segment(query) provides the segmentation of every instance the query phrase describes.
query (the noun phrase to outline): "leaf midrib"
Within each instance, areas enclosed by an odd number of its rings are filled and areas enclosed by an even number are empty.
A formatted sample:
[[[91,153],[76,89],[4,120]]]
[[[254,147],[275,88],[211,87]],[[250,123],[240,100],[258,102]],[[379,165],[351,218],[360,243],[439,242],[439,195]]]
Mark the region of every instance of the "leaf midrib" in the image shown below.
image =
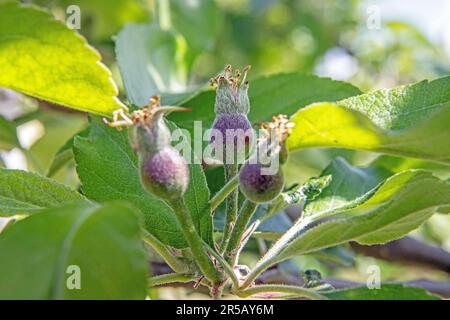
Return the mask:
[[[56,260],[55,265],[53,280],[53,287],[50,293],[50,298],[54,300],[59,300],[63,299],[63,292],[64,274],[65,276],[64,267],[66,266],[68,258],[70,255],[70,249],[78,231],[80,230],[83,224],[97,212],[99,208],[95,207],[93,208],[86,208],[83,213],[79,213],[79,215],[75,221],[73,222],[62,243],[60,253]]]

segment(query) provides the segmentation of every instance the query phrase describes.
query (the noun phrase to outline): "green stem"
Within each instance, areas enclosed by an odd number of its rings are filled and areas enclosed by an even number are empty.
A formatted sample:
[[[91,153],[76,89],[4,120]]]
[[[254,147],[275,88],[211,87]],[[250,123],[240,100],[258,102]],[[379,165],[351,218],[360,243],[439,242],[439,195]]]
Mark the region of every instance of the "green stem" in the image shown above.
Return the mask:
[[[214,195],[209,202],[209,209],[213,212],[230,194],[232,192],[239,186],[239,179],[238,175],[236,175],[228,181],[223,187],[223,188]]]
[[[238,218],[234,227],[231,234],[230,239],[227,246],[225,251],[225,255],[227,262],[233,266],[236,264],[236,259],[243,235],[257,207],[257,204],[249,200],[245,200],[239,214]]]
[[[226,262],[224,258],[213,249],[206,243],[204,241],[204,245],[206,249],[212,256],[216,258],[216,259],[222,266],[225,272],[231,280],[233,284],[233,285],[236,289],[239,288],[239,281],[234,272],[232,267]]]
[[[177,273],[168,273],[170,274],[165,274],[149,278],[148,281],[148,287],[152,287],[169,283],[173,283],[177,282],[181,283],[185,283],[193,281],[196,278],[192,277],[194,276]]]
[[[236,256],[234,260],[236,265],[239,263],[240,254],[250,239],[253,234],[257,229],[260,224],[260,220],[256,220],[245,230],[241,238],[241,241],[238,247],[236,252]]]
[[[289,242],[302,230],[307,227],[312,220],[308,219],[299,218],[299,220],[282,236],[278,239],[260,260],[248,275],[241,288],[245,288],[249,287],[259,274],[260,274],[269,267],[285,259],[286,258],[278,258],[278,255],[282,249],[284,249]]]
[[[201,237],[199,235],[196,230],[191,216],[182,197],[172,200],[170,203],[176,214],[182,229],[184,235],[191,249],[193,255],[200,269],[205,277],[213,284],[221,282],[221,274],[218,272],[213,263],[208,256],[203,246]]]
[[[270,284],[268,285],[262,285],[254,286],[243,291],[237,291],[236,294],[240,297],[245,298],[259,293],[276,292],[290,294],[295,295],[299,297],[303,297],[314,300],[327,300],[328,298],[312,290],[300,287],[288,285],[282,285]]]
[[[182,273],[187,271],[187,266],[174,255],[167,247],[167,246],[160,242],[156,237],[152,235],[146,230],[144,230],[144,241],[152,247],[165,261],[169,266],[173,270],[178,273]]]
[[[223,235],[223,240],[221,246],[221,252],[225,252],[229,242],[232,230],[236,221],[237,216],[238,204],[238,199],[239,191],[236,187],[229,195],[226,200],[226,221],[224,226]],[[225,166],[225,180],[227,184],[231,179],[237,175],[238,168],[238,164],[230,164]]]

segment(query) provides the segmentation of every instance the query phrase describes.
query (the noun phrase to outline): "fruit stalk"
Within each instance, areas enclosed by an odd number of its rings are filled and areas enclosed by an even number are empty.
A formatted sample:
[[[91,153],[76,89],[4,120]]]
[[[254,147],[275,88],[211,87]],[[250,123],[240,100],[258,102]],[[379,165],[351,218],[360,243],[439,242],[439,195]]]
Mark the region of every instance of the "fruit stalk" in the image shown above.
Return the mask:
[[[216,268],[203,247],[202,240],[196,230],[191,216],[189,213],[183,198],[171,199],[170,204],[175,212],[184,235],[200,270],[211,283],[212,285],[216,285],[220,283],[222,277],[220,273]]]
[[[211,212],[215,210],[230,194],[232,192],[239,187],[239,177],[236,175],[228,181],[223,187],[223,188],[216,193],[211,199],[209,202],[209,209]]]
[[[242,239],[242,237],[257,207],[257,204],[249,200],[245,200],[239,214],[238,218],[230,236],[230,240],[226,248],[225,252],[225,256],[228,263],[233,266],[237,263],[236,259]]]
[[[221,252],[225,251],[228,245],[233,228],[236,222],[238,207],[238,198],[239,192],[237,188],[232,191],[226,200],[226,220],[223,231],[223,238],[221,246]],[[225,165],[225,178],[226,184],[237,175],[238,164],[231,164],[229,165]]]

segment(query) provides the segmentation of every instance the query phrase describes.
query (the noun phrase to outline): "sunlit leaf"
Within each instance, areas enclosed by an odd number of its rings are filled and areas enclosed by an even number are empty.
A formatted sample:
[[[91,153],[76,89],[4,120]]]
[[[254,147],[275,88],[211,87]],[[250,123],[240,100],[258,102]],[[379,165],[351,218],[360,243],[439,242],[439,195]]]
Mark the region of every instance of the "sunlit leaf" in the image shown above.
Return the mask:
[[[110,116],[113,111],[124,106],[117,98],[117,88],[112,80],[110,71],[100,63],[100,55],[92,47],[88,46],[84,38],[60,22],[53,19],[47,12],[32,6],[23,6],[16,3],[5,3],[0,5],[0,64],[2,68],[0,75],[0,85],[25,93],[32,96],[72,108],[102,115]]]
[[[292,117],[292,121],[296,124],[291,135],[288,139],[287,145],[290,150],[311,147],[332,147],[358,149],[431,160],[439,162],[450,163],[450,132],[447,127],[450,120],[450,76],[429,82],[425,81],[416,84],[403,86],[392,89],[385,89],[339,101],[335,104],[329,103],[318,103],[301,109]]]
[[[381,155],[370,163],[370,166],[375,167],[380,167],[390,171],[394,173],[399,172],[410,169],[425,169],[431,171],[435,173],[442,173],[444,174],[449,171],[450,167],[447,165],[440,163],[433,162],[426,160],[414,158],[400,157],[393,156],[387,155]]]

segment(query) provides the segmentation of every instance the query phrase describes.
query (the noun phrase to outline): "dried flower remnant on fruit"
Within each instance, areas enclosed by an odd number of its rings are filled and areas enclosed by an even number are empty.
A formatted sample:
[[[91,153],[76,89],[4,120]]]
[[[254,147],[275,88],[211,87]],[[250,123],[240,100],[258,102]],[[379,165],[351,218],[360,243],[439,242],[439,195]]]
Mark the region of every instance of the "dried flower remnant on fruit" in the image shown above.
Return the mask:
[[[214,108],[216,116],[212,126],[211,143],[218,144],[220,143],[227,148],[226,152],[238,152],[242,153],[240,159],[244,156],[248,150],[254,136],[251,124],[247,116],[250,109],[250,104],[248,96],[248,87],[247,74],[250,68],[249,66],[243,69],[243,76],[239,70],[233,71],[229,64],[224,70],[223,74],[211,79],[211,84],[216,87],[216,94]],[[238,147],[242,147],[243,150],[234,150]],[[217,136],[220,135],[220,140]]]
[[[213,126],[213,128],[219,130],[225,136],[226,130],[234,130],[241,129],[245,131],[251,129],[251,125],[248,120],[247,115],[250,109],[250,104],[248,96],[248,82],[246,79],[250,66],[244,68],[244,73],[241,80],[241,74],[239,70],[237,70],[233,73],[231,66],[229,65],[224,69],[224,73],[216,77],[211,79],[211,84],[216,87],[216,94],[214,108],[216,116]]]
[[[189,170],[185,160],[176,149],[171,146],[171,133],[165,122],[165,114],[174,111],[184,111],[190,109],[170,106],[161,106],[159,95],[151,98],[149,104],[129,115],[120,114],[121,119],[115,118],[113,122],[104,121],[110,126],[117,128],[135,126],[134,138],[136,147],[139,157],[140,177],[145,188],[150,192],[160,197],[168,200],[178,198],[182,196],[186,190],[189,182]]]
[[[250,104],[248,96],[248,89],[249,85],[247,80],[247,76],[250,66],[244,67],[242,78],[241,77],[241,73],[238,69],[233,72],[232,68],[229,64],[224,70],[224,72],[216,77],[211,79],[211,84],[216,87],[216,95],[214,109],[216,114],[225,113],[239,113],[247,115],[250,110]]]
[[[276,134],[279,144],[284,144],[289,136],[295,124],[289,121],[286,115],[272,116],[272,122],[260,122],[260,126],[263,132],[265,132],[268,137],[272,131]]]
[[[276,141],[280,148],[280,163],[283,164],[287,162],[288,152],[286,146],[286,141],[292,131],[292,128],[296,125],[289,121],[287,115],[272,116],[272,122],[263,122],[259,123],[261,130],[263,134],[263,139],[271,139],[271,137],[275,137]]]
[[[110,121],[103,117],[103,122],[107,125],[115,128],[119,130],[125,127],[132,127],[138,124],[145,124],[150,126],[155,116],[161,113],[166,113],[174,111],[188,111],[191,109],[182,107],[168,106],[161,106],[161,100],[160,96],[156,95],[151,97],[149,103],[141,108],[130,113],[129,108],[121,108],[113,112],[113,121]]]

